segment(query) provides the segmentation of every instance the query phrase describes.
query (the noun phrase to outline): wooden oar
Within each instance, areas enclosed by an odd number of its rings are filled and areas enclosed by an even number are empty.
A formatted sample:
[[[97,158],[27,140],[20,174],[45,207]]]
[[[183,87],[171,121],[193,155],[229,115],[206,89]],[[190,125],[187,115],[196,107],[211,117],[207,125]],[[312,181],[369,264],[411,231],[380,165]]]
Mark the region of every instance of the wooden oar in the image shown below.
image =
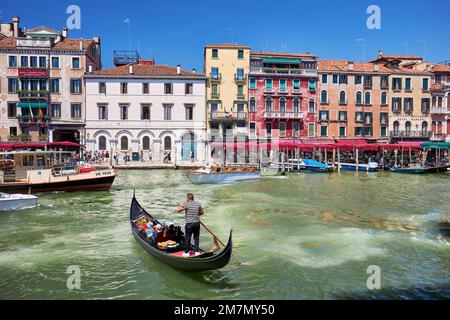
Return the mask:
[[[210,230],[204,223],[200,221],[201,225],[219,242],[222,246],[226,247],[226,245]],[[233,257],[242,265],[245,265],[245,263],[237,256],[232,252]]]

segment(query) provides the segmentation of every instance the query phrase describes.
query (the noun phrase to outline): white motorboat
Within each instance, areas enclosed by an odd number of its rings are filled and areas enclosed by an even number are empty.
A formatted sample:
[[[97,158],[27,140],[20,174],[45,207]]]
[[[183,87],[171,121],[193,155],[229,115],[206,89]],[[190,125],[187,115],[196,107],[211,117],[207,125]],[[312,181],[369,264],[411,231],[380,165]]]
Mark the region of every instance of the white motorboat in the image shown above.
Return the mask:
[[[16,194],[12,194],[0,193],[0,211],[14,211],[26,209],[36,207],[38,203],[38,199],[36,196],[30,195]]]

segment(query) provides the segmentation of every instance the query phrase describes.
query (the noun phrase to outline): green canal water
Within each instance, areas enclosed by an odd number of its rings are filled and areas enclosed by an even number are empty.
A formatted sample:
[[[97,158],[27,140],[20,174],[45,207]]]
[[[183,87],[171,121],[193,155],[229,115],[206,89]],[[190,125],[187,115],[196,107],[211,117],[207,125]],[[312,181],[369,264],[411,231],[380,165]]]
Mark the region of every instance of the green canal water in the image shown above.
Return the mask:
[[[14,213],[0,213],[0,299],[305,299],[393,298],[450,299],[450,242],[437,227],[437,223],[450,214],[450,174],[415,176],[380,173],[293,174],[287,177],[271,177],[232,185],[192,186],[182,171],[120,171],[111,192],[89,192],[40,194],[40,208]],[[184,199],[187,192],[193,192],[206,209],[204,220],[225,242],[231,227],[234,233],[234,251],[247,264],[241,267],[233,260],[225,269],[201,274],[188,274],[170,268],[151,257],[137,244],[130,231],[128,212],[133,188],[142,205],[162,220],[168,217],[181,224],[184,217],[176,214],[174,208]],[[381,290],[367,289],[367,267],[377,265],[381,271]],[[68,290],[67,283],[69,266],[79,266],[81,270],[81,289]],[[211,237],[202,229],[201,245],[211,248]]]

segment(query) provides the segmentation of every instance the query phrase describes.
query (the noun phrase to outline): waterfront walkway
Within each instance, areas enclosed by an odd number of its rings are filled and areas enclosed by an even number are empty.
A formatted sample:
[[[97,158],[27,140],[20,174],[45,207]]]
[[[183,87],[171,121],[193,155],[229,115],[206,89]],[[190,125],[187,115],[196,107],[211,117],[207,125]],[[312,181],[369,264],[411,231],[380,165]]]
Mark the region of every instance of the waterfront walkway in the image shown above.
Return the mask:
[[[113,161],[112,166],[116,169],[121,169],[144,170],[160,169],[173,170],[184,170],[200,168],[205,165],[198,162],[177,162],[176,164],[172,163],[155,162],[151,162],[131,161],[126,164],[122,161],[119,161],[119,164],[117,166]],[[96,168],[106,168],[109,166],[109,162],[105,162],[98,164],[90,164]]]

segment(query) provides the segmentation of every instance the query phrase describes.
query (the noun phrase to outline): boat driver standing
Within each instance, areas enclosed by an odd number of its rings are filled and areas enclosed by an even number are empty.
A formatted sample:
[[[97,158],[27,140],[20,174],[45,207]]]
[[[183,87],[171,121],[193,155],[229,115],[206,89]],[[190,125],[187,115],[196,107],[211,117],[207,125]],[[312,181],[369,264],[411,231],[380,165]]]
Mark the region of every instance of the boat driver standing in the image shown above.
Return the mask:
[[[186,223],[185,228],[185,251],[182,257],[189,257],[190,248],[192,235],[194,236],[195,250],[195,256],[200,255],[199,247],[200,225],[200,216],[204,214],[204,211],[200,203],[194,200],[194,195],[191,193],[187,193],[187,202],[182,204],[175,210],[179,213],[185,212]]]

